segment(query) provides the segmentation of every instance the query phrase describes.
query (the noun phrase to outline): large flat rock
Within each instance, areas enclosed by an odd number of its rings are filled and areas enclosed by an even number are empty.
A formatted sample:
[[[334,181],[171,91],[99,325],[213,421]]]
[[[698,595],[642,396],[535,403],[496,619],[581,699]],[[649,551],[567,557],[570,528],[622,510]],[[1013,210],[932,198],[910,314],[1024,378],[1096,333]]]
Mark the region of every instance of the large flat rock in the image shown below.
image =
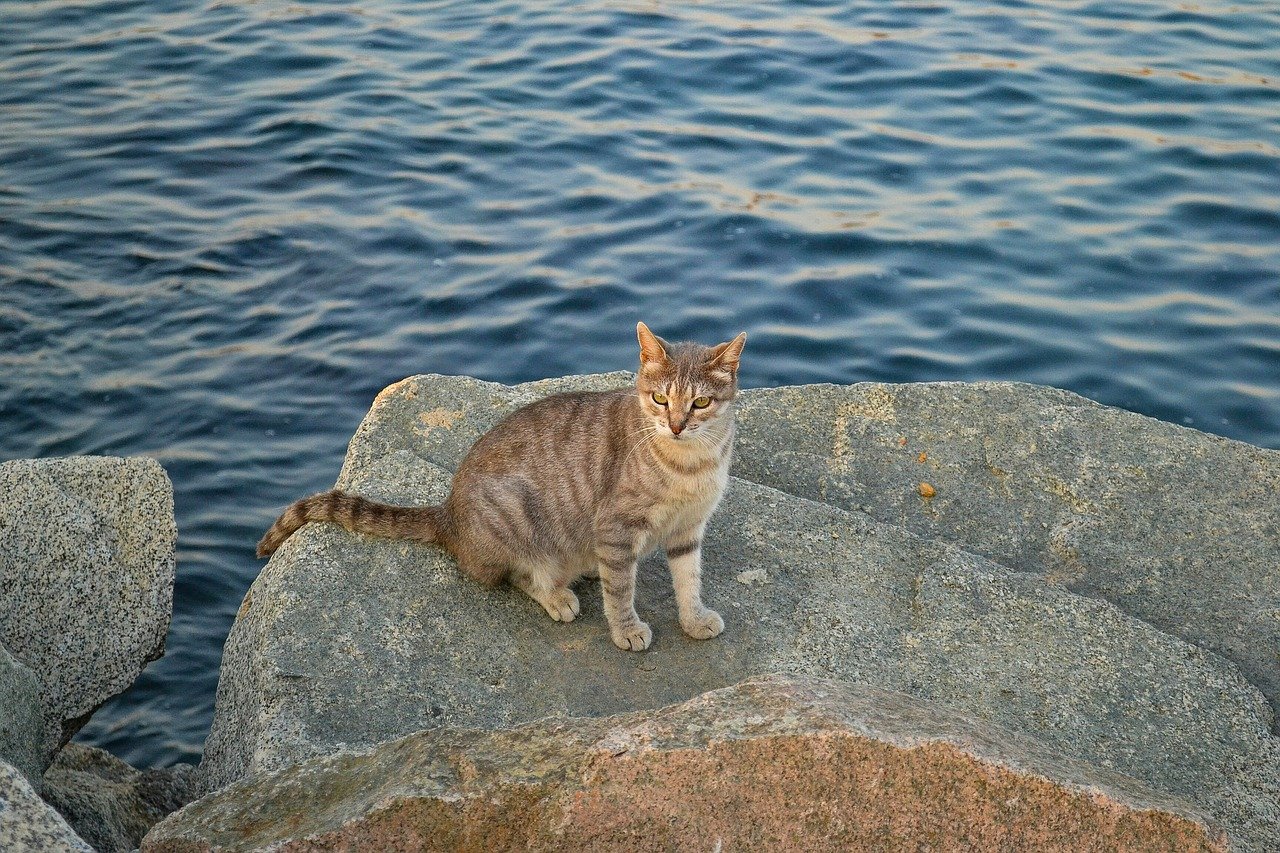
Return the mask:
[[[331,525],[308,524],[277,552],[247,595],[226,645],[213,725],[201,769],[210,788],[348,747],[364,747],[421,729],[443,726],[505,727],[549,716],[602,716],[667,705],[771,671],[811,675],[899,690],[1033,737],[1061,755],[1111,768],[1206,809],[1246,849],[1263,849],[1280,834],[1277,750],[1269,705],[1234,665],[1100,602],[890,524],[735,479],[706,536],[705,597],[725,616],[726,632],[712,641],[692,641],[679,632],[666,566],[654,559],[642,566],[637,607],[655,629],[654,647],[644,654],[620,653],[609,642],[596,583],[583,588],[581,616],[571,624],[554,623],[525,595],[509,588],[486,590],[461,577],[451,559],[432,547],[351,535]],[[446,494],[450,472],[472,440],[517,404],[579,383],[596,387],[627,381],[615,374],[509,388],[461,378],[414,377],[383,392],[353,439],[339,484],[372,498],[414,504],[436,502]]]
[[[96,708],[131,685],[146,663],[161,656],[171,617],[176,530],[171,482],[158,463],[144,458],[78,457],[62,459],[10,461],[0,465],[0,642],[35,674],[42,686],[46,711],[62,728],[62,741],[68,740]]]
[[[794,494],[868,513],[877,519],[956,544],[1020,570],[1038,573],[1079,593],[1106,599],[1142,620],[1229,658],[1280,708],[1280,451],[1266,450],[1102,405],[1061,390],[1023,383],[955,383],[820,385],[751,390],[743,395],[735,474]],[[920,481],[932,485],[937,493],[927,500],[917,491]]]
[[[667,708],[612,717],[541,721],[497,732],[436,728],[363,751],[318,758],[225,788],[173,815],[146,835],[142,853],[321,850],[437,851],[734,850],[1007,849],[1077,851],[1226,850],[1226,838],[1194,806],[1162,796],[1125,777],[1055,756],[1035,742],[901,693],[823,680],[771,677],[716,691]]]

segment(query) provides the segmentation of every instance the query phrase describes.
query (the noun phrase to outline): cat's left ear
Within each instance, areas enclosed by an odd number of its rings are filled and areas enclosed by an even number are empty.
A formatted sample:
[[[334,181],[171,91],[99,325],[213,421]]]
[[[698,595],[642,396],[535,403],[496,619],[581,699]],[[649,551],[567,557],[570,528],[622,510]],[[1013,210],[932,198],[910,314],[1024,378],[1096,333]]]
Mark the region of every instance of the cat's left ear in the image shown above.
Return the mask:
[[[742,332],[731,341],[720,344],[710,350],[706,366],[727,370],[735,374],[738,369],[741,355],[746,339],[746,333]]]

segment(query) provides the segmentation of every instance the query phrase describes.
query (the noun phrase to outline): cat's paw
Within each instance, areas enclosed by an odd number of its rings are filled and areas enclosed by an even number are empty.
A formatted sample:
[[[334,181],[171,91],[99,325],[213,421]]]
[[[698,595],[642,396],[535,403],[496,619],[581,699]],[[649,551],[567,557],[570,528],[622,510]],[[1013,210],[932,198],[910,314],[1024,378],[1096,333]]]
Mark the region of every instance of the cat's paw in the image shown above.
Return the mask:
[[[648,648],[652,640],[652,631],[648,624],[637,620],[619,629],[611,629],[611,636],[614,643],[622,650],[637,651],[642,651]]]
[[[566,623],[572,621],[580,613],[580,604],[578,598],[574,592],[566,588],[560,588],[548,593],[540,602],[544,607],[553,620]]]
[[[688,619],[681,619],[681,625],[686,634],[696,639],[708,639],[719,635],[724,630],[724,623],[722,618],[717,612],[703,607],[696,615]]]

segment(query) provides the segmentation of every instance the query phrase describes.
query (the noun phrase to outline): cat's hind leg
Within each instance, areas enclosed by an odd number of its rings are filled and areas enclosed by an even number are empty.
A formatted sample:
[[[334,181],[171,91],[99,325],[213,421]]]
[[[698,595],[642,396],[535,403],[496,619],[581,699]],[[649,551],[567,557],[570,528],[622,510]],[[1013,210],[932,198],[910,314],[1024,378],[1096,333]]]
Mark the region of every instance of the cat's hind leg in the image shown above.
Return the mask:
[[[580,604],[576,595],[568,586],[568,579],[553,566],[535,564],[517,567],[510,575],[510,582],[523,591],[540,604],[555,621],[570,622],[580,613]]]

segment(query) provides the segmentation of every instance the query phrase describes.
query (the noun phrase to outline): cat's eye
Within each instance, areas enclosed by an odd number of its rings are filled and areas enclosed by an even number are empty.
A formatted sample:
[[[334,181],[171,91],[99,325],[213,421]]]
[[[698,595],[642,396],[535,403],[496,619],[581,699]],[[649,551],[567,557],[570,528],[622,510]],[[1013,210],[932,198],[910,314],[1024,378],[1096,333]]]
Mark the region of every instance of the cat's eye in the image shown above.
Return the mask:
[[[704,396],[700,396],[693,399],[692,406],[697,409],[703,409],[708,407],[712,402],[710,397]]]
[[[663,394],[655,391],[652,395],[653,402],[659,405],[665,406],[668,402],[668,398]]]

